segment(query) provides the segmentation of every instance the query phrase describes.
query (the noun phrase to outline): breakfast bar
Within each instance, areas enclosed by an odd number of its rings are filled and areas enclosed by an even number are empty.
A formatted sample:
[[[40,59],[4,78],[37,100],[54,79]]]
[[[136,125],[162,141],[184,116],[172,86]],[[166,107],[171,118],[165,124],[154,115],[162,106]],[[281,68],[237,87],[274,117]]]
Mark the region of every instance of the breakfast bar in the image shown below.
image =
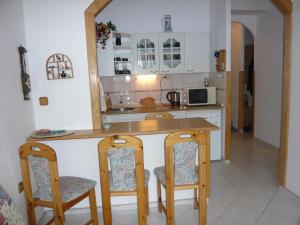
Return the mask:
[[[149,202],[156,202],[156,181],[153,173],[153,169],[164,164],[164,141],[166,136],[173,132],[190,129],[194,129],[205,132],[207,139],[207,146],[206,159],[210,159],[210,150],[209,146],[210,132],[220,128],[208,122],[201,118],[183,118],[185,119],[163,120],[152,120],[112,123],[110,127],[100,129],[82,130],[77,130],[70,134],[65,136],[42,138],[34,138],[30,137],[26,140],[29,142],[35,141],[44,143],[55,149],[57,157],[58,165],[60,176],[68,175],[75,176],[80,176],[97,181],[97,189],[96,187],[97,196],[101,196],[100,191],[100,183],[98,155],[97,149],[99,141],[108,136],[119,135],[130,135],[139,137],[143,141],[144,157],[144,167],[150,171],[149,192]],[[112,199],[112,205],[131,204],[136,203],[135,197],[117,197]],[[194,194],[190,191],[180,191],[175,193],[175,200],[179,200],[192,199]],[[209,194],[210,186],[210,160],[207,160],[207,189]],[[75,207],[82,208],[88,206],[88,202],[83,201]],[[101,205],[98,198],[98,206]]]

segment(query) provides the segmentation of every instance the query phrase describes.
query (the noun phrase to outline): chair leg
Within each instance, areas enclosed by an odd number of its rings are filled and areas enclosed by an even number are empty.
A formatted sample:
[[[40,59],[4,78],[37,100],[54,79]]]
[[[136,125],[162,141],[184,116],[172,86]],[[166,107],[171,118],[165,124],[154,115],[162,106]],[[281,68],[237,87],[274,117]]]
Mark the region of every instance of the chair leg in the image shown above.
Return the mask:
[[[147,206],[145,192],[147,191],[145,190],[141,192],[138,191],[137,194],[137,205],[138,221],[138,225],[147,225],[147,221],[146,210]]]
[[[31,225],[36,225],[35,209],[34,208],[31,201],[27,200],[26,203],[27,213],[28,219],[28,223]]]
[[[112,225],[112,220],[111,205],[110,198],[110,194],[109,190],[107,193],[106,191],[102,189],[102,203],[103,215],[104,225]]]
[[[149,194],[148,187],[145,187],[145,193],[146,207],[147,214],[149,217]]]
[[[95,188],[93,188],[89,193],[89,198],[90,210],[92,222],[92,225],[99,225],[98,220],[97,207],[95,193]]]
[[[55,224],[58,225],[64,225],[65,220],[64,219],[64,213],[62,209],[61,205],[55,207],[54,208]]]
[[[158,211],[161,212],[162,212],[162,206],[161,191],[161,184],[158,178],[157,181],[157,192],[158,206]]]
[[[166,224],[169,225],[175,225],[174,208],[174,190],[168,190],[168,188],[166,188]]]
[[[197,189],[194,189],[194,209],[197,209],[198,207],[197,193]]]

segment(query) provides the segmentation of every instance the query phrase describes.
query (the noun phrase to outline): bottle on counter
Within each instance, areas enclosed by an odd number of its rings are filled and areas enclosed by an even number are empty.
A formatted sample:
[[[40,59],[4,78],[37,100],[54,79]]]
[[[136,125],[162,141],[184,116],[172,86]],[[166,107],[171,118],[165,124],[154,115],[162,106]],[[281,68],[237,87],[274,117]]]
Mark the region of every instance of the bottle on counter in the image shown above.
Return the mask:
[[[112,108],[112,101],[109,95],[109,92],[107,92],[106,95],[106,106],[108,110]]]

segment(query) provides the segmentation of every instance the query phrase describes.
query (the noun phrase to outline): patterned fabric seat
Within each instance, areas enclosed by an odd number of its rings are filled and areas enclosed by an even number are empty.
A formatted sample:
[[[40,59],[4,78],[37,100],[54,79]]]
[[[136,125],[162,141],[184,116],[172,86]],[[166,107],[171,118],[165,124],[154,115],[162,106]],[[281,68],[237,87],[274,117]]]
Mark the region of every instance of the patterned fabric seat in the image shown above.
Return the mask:
[[[191,173],[186,173],[182,174],[176,173],[175,172],[174,181],[175,186],[193,184],[198,184],[198,166],[195,166],[195,168],[193,172]],[[166,184],[165,179],[165,167],[159,167],[154,169],[154,173],[155,175],[165,187]]]
[[[47,201],[52,201],[52,195],[50,185],[50,181],[48,165],[48,161],[43,158],[31,156],[28,157],[30,166],[31,167],[38,187],[34,194],[34,197]],[[59,177],[60,183],[60,190],[62,202],[68,202],[76,198],[89,191],[96,186],[96,182],[92,180],[87,179],[78,177],[63,176]]]
[[[132,148],[127,147],[125,148],[113,148],[108,151],[108,155],[111,167],[111,171],[109,171],[110,189],[110,191],[116,192],[119,191],[134,191],[136,188],[136,176],[134,167],[135,163],[134,160],[134,156],[135,150]],[[150,176],[150,172],[148,170],[144,170],[145,182],[145,187],[149,186],[148,185],[149,180]]]
[[[23,217],[19,212],[12,200],[5,190],[0,186],[0,225],[25,225],[25,222]]]
[[[135,175],[134,173],[133,177],[128,177],[122,182],[114,183],[113,181],[112,172],[110,171],[109,170],[110,187],[110,191],[114,192],[123,191],[134,191],[136,188],[136,182]],[[144,170],[145,182],[145,188],[146,186],[147,188],[150,177],[150,171],[148,170]]]
[[[87,192],[96,186],[96,182],[92,180],[87,179],[78,177],[63,176],[59,178],[60,182],[60,190],[62,201],[63,202],[68,202],[78,197]],[[38,190],[34,193],[34,197],[47,201],[52,201],[52,195],[50,191],[45,193],[40,197],[39,191]]]
[[[198,166],[196,166],[196,155],[198,148],[198,144],[195,142],[184,142],[180,143],[176,143],[174,146],[174,183],[176,186],[179,185],[198,184]],[[157,178],[164,186],[166,185],[165,174],[165,167],[159,167],[154,169],[154,173]]]

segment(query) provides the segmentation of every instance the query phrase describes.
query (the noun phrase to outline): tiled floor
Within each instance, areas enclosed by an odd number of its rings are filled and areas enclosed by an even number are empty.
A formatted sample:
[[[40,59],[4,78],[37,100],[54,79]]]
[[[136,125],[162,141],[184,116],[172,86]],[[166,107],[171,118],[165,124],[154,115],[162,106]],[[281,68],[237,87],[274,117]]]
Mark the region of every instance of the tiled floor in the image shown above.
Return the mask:
[[[212,166],[212,195],[209,201],[208,208],[208,225],[300,225],[300,200],[296,198],[285,190],[278,188],[277,179],[278,152],[270,149],[258,142],[252,140],[250,135],[234,133],[232,144],[233,145],[232,160],[230,164],[226,164],[223,162],[214,162]],[[177,205],[175,208],[176,220],[176,225],[196,225],[198,217],[197,211],[193,209],[193,204],[187,205]],[[116,211],[113,210],[113,221],[114,225],[133,225],[137,224],[136,215],[136,210]],[[156,207],[150,209],[150,215],[148,221],[148,225],[165,225],[165,218],[164,214],[159,214]],[[66,215],[67,224],[73,225],[82,224],[89,218],[89,214],[77,214],[75,215]],[[100,224],[103,224],[102,217],[102,213],[99,213]]]

